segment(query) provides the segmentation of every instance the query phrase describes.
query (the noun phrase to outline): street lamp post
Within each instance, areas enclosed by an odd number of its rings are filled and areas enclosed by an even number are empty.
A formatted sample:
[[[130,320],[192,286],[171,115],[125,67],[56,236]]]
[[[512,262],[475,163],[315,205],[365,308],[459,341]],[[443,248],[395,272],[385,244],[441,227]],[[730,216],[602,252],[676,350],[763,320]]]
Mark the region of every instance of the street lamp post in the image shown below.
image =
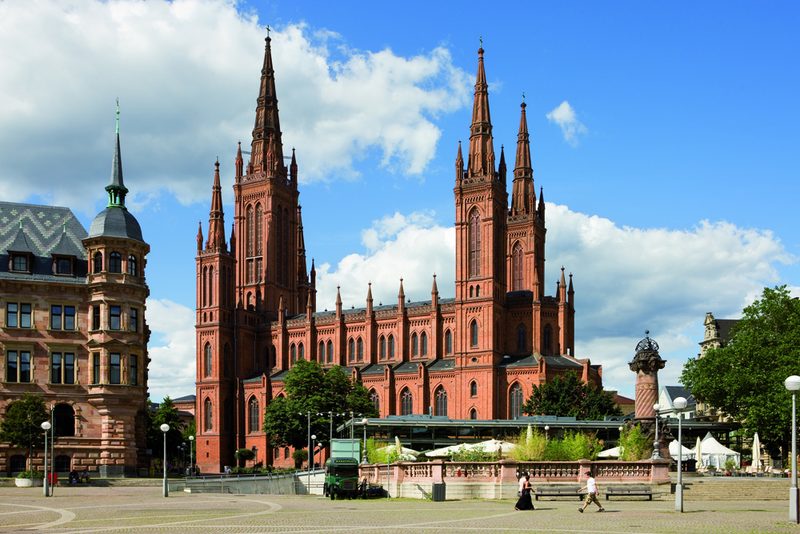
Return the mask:
[[[167,433],[170,429],[169,425],[165,423],[160,425],[160,429],[163,434],[163,497],[168,497],[167,465]]]
[[[44,431],[45,440],[44,455],[44,471],[43,494],[46,498],[50,496],[50,492],[48,476],[48,432],[51,428],[51,424],[48,420],[41,423],[41,427]]]
[[[368,420],[366,417],[362,419],[363,433],[363,445],[362,464],[367,464],[367,426]]]
[[[192,434],[188,437],[190,444],[190,450],[189,457],[190,471],[193,476],[195,473],[193,458],[193,443],[195,438]]]
[[[310,454],[311,458],[310,462],[313,467],[314,464],[314,450],[316,445],[315,443],[317,438],[316,434],[312,434],[311,437],[311,449]]]
[[[673,406],[677,412],[678,418],[678,460],[677,464],[678,474],[675,495],[675,510],[679,512],[683,512],[683,497],[682,474],[682,420],[682,411],[687,407],[687,400],[683,397],[677,397],[673,402]]]
[[[545,428],[544,426],[546,440],[549,439],[549,429],[550,429],[549,425],[545,425]]]
[[[655,414],[655,432],[654,447],[652,455],[652,459],[661,459],[660,451],[660,447],[658,431],[659,414],[660,406],[657,402],[653,407]]]
[[[791,466],[791,473],[792,479],[789,497],[789,518],[791,522],[800,523],[800,513],[797,509],[800,502],[798,498],[797,450],[796,449],[797,440],[796,405],[796,394],[800,387],[800,376],[792,375],[785,380],[784,384],[786,389],[792,393],[792,436],[791,453],[792,457]]]

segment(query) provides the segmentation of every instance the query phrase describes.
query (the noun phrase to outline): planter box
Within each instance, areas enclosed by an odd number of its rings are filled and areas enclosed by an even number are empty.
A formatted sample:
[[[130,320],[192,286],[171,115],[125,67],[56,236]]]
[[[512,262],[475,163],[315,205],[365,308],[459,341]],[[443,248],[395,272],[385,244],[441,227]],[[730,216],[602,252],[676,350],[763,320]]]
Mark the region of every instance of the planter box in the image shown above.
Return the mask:
[[[43,479],[39,478],[34,479],[28,478],[15,478],[15,487],[26,487],[43,486]]]

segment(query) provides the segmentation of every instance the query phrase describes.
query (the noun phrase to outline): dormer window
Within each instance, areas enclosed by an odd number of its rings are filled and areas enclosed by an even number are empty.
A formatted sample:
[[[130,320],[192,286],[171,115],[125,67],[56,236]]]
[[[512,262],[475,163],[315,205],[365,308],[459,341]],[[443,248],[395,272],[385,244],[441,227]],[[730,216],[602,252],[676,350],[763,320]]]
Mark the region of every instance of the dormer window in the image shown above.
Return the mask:
[[[73,258],[69,256],[57,256],[53,259],[55,270],[55,274],[60,275],[73,275]]]
[[[28,254],[20,253],[11,253],[11,270],[15,272],[30,272],[30,257]]]

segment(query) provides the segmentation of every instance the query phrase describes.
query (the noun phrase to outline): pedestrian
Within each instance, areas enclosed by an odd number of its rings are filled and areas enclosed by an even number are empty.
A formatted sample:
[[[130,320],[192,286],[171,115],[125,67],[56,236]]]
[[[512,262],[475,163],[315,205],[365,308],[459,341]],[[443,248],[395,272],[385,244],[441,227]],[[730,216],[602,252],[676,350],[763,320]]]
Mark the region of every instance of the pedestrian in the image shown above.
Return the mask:
[[[529,481],[529,475],[527,474],[523,476],[522,487],[520,491],[520,496],[518,500],[515,505],[515,510],[534,510],[534,508],[531,497],[531,485]]]
[[[591,502],[597,505],[599,509],[598,511],[601,512],[605,511],[597,498],[598,492],[597,484],[592,472],[589,471],[585,473],[588,477],[586,481],[586,485],[579,490],[579,492],[586,491],[586,497],[583,506],[577,509],[581,514]]]
[[[526,477],[529,474],[526,472],[522,472],[519,481],[518,493],[518,497],[521,496],[527,480]]]

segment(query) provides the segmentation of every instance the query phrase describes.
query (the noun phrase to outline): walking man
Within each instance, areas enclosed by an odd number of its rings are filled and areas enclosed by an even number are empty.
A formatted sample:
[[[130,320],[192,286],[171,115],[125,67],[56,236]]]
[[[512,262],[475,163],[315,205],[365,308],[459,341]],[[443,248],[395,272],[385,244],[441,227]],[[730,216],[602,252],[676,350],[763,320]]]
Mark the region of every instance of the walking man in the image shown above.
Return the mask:
[[[581,514],[592,502],[598,506],[599,512],[603,512],[604,510],[597,497],[598,491],[596,481],[591,471],[586,472],[588,476],[585,486],[580,489],[579,492],[586,491],[587,493],[583,506],[577,509]]]

